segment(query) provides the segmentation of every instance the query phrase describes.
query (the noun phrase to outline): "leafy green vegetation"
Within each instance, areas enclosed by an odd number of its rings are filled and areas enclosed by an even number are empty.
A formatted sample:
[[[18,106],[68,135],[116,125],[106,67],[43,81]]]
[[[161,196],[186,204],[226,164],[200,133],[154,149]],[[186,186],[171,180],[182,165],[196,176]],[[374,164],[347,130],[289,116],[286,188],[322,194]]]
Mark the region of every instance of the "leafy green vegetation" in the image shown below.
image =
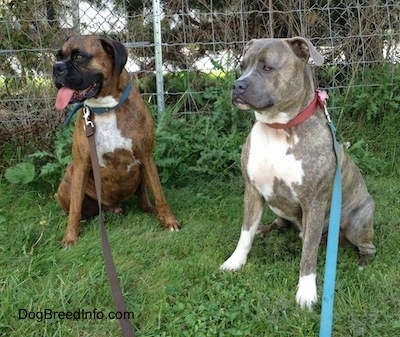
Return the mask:
[[[183,89],[181,82],[190,82],[191,88],[178,100],[174,100],[174,104],[168,106],[165,112],[158,116],[153,105],[149,106],[155,116],[157,141],[154,153],[163,183],[185,184],[190,176],[194,175],[210,178],[226,178],[240,176],[240,152],[242,146],[254,120],[253,112],[247,111],[240,111],[230,103],[230,89],[234,80],[233,72],[217,76],[199,73],[195,76],[184,73],[166,77],[166,82],[171,91],[176,92]],[[328,108],[337,127],[339,141],[349,146],[348,151],[364,174],[381,175],[399,171],[399,161],[400,141],[398,135],[399,122],[397,116],[400,105],[400,72],[396,67],[382,66],[370,70],[370,76],[354,77],[350,88],[329,92]],[[16,156],[13,149],[3,146],[5,154],[3,166],[7,167],[24,162],[35,163],[38,177],[56,184],[65,166],[71,159],[70,152],[72,127],[61,127],[55,134],[53,150],[41,149],[41,145],[36,138],[37,150],[28,154],[20,153]],[[196,106],[203,106],[205,110],[201,113],[182,113],[186,108],[188,96],[196,102]],[[142,80],[139,84],[147,86],[146,81]],[[27,148],[31,149],[33,144],[28,144]]]
[[[330,93],[331,98],[329,104],[333,111],[333,115],[338,131],[338,137],[341,142],[350,142],[349,152],[353,159],[357,163],[364,173],[378,175],[395,173],[399,174],[399,163],[400,139],[398,135],[400,124],[397,113],[400,109],[400,69],[391,65],[382,65],[368,69],[361,75],[356,75],[352,78],[350,87]]]

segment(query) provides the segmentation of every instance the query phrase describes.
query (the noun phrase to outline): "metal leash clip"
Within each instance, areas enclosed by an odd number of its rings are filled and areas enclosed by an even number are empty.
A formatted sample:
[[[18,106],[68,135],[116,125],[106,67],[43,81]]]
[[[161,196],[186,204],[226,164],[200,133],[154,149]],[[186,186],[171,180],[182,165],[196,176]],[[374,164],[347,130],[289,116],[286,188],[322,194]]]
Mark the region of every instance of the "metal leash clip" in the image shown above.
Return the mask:
[[[89,126],[93,128],[94,126],[93,122],[90,119],[90,112],[91,114],[90,108],[85,105],[84,104],[83,111],[83,118],[85,122],[84,129],[85,131],[86,129],[86,127]]]
[[[330,115],[327,108],[327,100],[329,97],[326,91],[321,89],[317,89],[316,91],[318,95],[319,100],[320,104],[322,102],[324,109],[324,113],[326,117],[329,124],[333,123],[332,122]]]
[[[327,105],[326,101],[323,102],[324,106],[324,112],[326,117],[328,121],[328,123],[332,123],[332,121],[329,113],[327,107]]]

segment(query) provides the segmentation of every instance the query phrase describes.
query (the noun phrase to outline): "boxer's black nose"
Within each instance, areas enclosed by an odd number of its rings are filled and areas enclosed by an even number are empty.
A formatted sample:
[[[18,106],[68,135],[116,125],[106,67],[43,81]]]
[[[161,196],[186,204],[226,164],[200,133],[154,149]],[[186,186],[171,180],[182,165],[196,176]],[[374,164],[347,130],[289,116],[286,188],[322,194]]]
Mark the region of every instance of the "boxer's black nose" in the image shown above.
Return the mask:
[[[53,76],[59,76],[64,75],[67,71],[67,67],[66,63],[62,62],[58,62],[54,64],[53,69]]]
[[[235,82],[233,88],[233,92],[236,94],[241,94],[246,90],[248,86],[246,81],[244,80],[240,80],[240,79],[236,81]]]

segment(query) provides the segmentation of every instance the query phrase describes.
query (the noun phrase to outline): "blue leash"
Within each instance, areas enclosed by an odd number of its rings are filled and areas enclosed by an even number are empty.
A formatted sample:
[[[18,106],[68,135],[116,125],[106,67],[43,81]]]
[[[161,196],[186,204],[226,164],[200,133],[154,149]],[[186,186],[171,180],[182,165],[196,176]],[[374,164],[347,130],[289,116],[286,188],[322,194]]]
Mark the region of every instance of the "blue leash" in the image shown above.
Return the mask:
[[[329,223],[326,256],[323,290],[321,315],[320,326],[320,337],[329,337],[332,333],[333,320],[335,283],[339,238],[341,211],[342,197],[342,184],[341,169],[339,151],[339,145],[335,137],[336,131],[335,127],[330,117],[325,104],[324,105],[324,110],[331,132],[333,141],[333,145],[336,158],[336,168],[333,185]]]

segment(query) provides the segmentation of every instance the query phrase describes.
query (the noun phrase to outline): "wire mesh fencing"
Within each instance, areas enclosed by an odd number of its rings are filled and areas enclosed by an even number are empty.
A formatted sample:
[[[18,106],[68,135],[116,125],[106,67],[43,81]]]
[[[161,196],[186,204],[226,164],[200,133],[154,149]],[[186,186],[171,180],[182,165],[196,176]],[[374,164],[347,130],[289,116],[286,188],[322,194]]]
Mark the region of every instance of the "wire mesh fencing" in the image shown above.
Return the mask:
[[[227,75],[233,76],[238,68],[243,47],[251,38],[304,36],[310,39],[325,58],[325,65],[316,69],[319,85],[331,90],[341,91],[353,85],[372,86],[382,85],[378,78],[374,83],[368,77],[368,69],[387,64],[385,78],[396,72],[399,56],[399,28],[400,6],[397,1],[352,1],[348,0],[304,1],[297,0],[281,1],[240,0],[231,2],[216,0],[173,0],[161,2],[161,33],[165,107],[176,106],[176,113],[212,113],[213,107],[205,94],[213,90],[217,93],[222,83],[229,90]],[[136,74],[138,84],[149,103],[156,104],[155,64],[153,14],[153,1],[143,0],[50,1],[46,0],[27,0],[23,2],[4,1],[0,1],[0,26],[3,33],[0,37],[0,127],[3,131],[2,140],[15,135],[14,128],[21,129],[22,134],[35,134],[37,129],[51,131],[63,119],[54,110],[55,89],[52,84],[52,65],[55,60],[55,53],[68,36],[75,34],[89,34],[106,35],[124,43],[129,52],[128,70]],[[355,84],[355,76],[362,79]]]

